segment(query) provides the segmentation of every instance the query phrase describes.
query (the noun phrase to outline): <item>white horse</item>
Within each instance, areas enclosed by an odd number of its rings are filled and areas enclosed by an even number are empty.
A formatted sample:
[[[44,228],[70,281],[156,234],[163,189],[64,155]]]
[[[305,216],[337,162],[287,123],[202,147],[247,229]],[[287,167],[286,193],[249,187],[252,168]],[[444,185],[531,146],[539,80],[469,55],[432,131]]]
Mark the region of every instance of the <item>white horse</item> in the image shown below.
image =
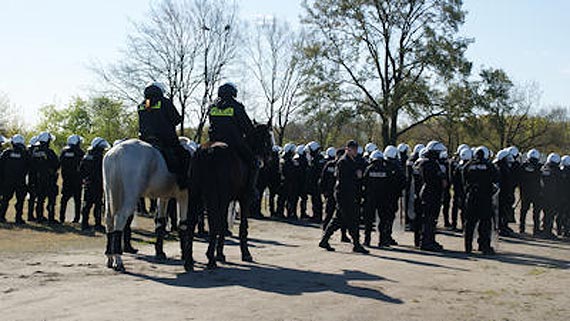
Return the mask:
[[[188,204],[188,190],[179,188],[176,182],[176,175],[168,171],[166,162],[158,149],[147,143],[136,139],[130,139],[111,148],[103,160],[103,178],[104,182],[107,241],[106,255],[107,259],[107,266],[118,271],[125,271],[124,265],[121,257],[122,251],[121,243],[123,231],[130,224],[129,220],[133,215],[139,197],[158,198],[158,212],[156,220],[157,241],[155,247],[157,258],[166,258],[163,249],[163,243],[166,221],[166,207],[169,199],[173,198],[177,199],[181,231],[186,227]],[[181,247],[184,249],[184,242]]]

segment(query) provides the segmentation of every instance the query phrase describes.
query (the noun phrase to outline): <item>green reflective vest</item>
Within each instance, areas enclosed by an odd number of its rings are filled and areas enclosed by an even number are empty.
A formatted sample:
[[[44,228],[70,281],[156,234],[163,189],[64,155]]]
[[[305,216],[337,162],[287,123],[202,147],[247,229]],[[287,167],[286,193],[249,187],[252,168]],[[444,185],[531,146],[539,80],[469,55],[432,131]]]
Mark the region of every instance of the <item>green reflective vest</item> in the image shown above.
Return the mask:
[[[210,116],[217,117],[233,117],[234,115],[234,109],[235,108],[231,107],[225,109],[221,109],[215,106],[210,109]]]

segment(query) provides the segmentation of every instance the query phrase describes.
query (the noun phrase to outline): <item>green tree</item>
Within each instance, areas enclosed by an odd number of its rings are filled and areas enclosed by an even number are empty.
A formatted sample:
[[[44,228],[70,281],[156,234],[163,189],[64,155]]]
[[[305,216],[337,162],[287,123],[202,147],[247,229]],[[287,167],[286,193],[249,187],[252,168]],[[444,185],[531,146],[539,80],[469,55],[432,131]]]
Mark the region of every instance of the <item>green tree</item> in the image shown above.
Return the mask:
[[[471,65],[463,55],[471,40],[459,37],[458,30],[464,22],[465,14],[460,0],[429,0],[423,1],[411,0],[389,1],[365,0],[316,0],[304,2],[305,16],[303,21],[311,30],[311,37],[305,53],[312,59],[329,69],[339,68],[338,79],[345,93],[343,100],[350,95],[356,106],[363,110],[371,111],[379,116],[383,144],[394,144],[399,136],[418,125],[446,112],[432,100],[437,79],[451,79],[458,75],[470,74]],[[403,127],[399,122],[404,115],[410,120]]]

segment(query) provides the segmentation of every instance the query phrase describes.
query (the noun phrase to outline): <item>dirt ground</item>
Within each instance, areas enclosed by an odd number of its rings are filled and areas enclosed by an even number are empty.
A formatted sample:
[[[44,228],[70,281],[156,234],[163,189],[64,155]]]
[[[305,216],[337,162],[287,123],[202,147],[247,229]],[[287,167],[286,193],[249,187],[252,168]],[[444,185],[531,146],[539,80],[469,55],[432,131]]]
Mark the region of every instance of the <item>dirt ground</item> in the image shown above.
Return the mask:
[[[135,221],[134,245],[141,250],[138,255],[125,255],[127,273],[121,274],[105,268],[104,237],[101,233],[81,233],[76,225],[54,226],[31,224],[21,228],[10,224],[0,225],[0,320],[570,320],[570,240],[536,240],[526,236],[515,238],[502,238],[496,246],[499,254],[493,257],[464,255],[461,233],[442,231],[437,238],[447,248],[444,253],[424,253],[412,247],[412,235],[396,227],[395,238],[402,245],[387,249],[372,248],[370,255],[352,254],[350,245],[338,242],[338,234],[331,243],[338,250],[331,254],[317,247],[321,231],[319,226],[307,223],[264,220],[252,220],[250,224],[251,248],[256,263],[242,263],[236,238],[229,238],[226,252],[229,263],[214,271],[205,271],[205,244],[202,239],[195,243],[194,257],[198,262],[195,272],[185,273],[181,264],[178,242],[173,237],[164,245],[170,260],[155,261],[151,235],[152,219],[137,217]]]

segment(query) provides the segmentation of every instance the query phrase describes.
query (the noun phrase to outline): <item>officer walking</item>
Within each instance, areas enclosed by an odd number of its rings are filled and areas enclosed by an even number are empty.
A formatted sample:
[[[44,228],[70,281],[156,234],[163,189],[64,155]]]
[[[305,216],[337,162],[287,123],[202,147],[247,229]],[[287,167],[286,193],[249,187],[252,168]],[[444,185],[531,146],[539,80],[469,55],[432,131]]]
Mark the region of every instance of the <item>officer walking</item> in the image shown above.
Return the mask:
[[[495,188],[494,184],[498,181],[498,177],[495,167],[489,161],[489,151],[485,146],[480,146],[475,151],[474,159],[465,166],[464,173],[466,197],[466,213],[465,217],[466,221],[465,232],[465,253],[472,253],[472,245],[475,226],[479,223],[478,231],[479,237],[478,242],[480,251],[484,254],[491,255],[495,253],[494,249],[491,246],[491,235],[493,211],[492,199]]]
[[[359,234],[358,225],[359,219],[357,209],[357,201],[359,181],[362,177],[362,172],[359,168],[355,160],[358,149],[358,142],[351,140],[346,145],[346,149],[345,154],[338,160],[336,172],[337,180],[335,188],[335,196],[337,204],[337,210],[336,215],[326,227],[322,238],[318,246],[329,251],[334,251],[334,249],[329,243],[329,239],[336,231],[342,227],[346,227],[351,236],[353,243],[353,252],[368,254],[369,252],[359,243]]]
[[[16,134],[11,139],[12,147],[3,151],[0,156],[0,191],[1,195],[0,210],[0,223],[6,223],[5,215],[7,211],[10,199],[16,194],[16,201],[15,208],[16,212],[15,221],[16,224],[26,224],[22,217],[23,213],[24,200],[27,192],[26,183],[26,177],[30,164],[30,158],[25,146],[25,140],[22,135]]]
[[[92,140],[91,145],[80,164],[80,173],[83,184],[84,191],[83,202],[81,228],[84,231],[89,229],[89,214],[92,208],[94,208],[95,231],[104,232],[104,227],[102,226],[101,217],[103,201],[103,188],[102,163],[105,149],[110,147],[109,143],[101,137],[97,137]]]
[[[59,165],[59,161],[57,156],[54,151],[50,148],[50,142],[56,140],[54,136],[48,132],[43,132],[38,135],[38,145],[33,149],[31,165],[33,169],[31,173],[35,176],[34,181],[37,198],[36,210],[37,220],[41,222],[45,221],[44,212],[44,205],[46,198],[48,201],[47,207],[48,213],[48,223],[56,223],[55,216],[55,201],[57,193],[57,172]]]
[[[81,180],[79,168],[81,160],[82,160],[85,154],[80,146],[82,139],[79,135],[72,135],[68,137],[67,144],[61,151],[59,159],[61,168],[62,180],[62,194],[60,204],[60,212],[59,219],[61,223],[65,222],[67,204],[70,198],[73,198],[75,209],[73,223],[78,223],[80,219],[81,205]]]

